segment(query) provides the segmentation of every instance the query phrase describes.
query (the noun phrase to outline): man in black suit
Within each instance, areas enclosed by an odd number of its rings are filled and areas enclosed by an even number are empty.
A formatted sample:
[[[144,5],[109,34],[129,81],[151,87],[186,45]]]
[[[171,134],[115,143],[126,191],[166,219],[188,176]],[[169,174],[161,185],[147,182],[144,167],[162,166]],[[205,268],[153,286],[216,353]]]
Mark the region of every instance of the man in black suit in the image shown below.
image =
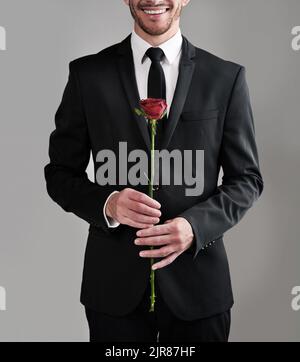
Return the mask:
[[[224,233],[238,223],[262,192],[263,182],[259,167],[254,125],[244,67],[221,59],[195,46],[182,35],[179,28],[180,14],[190,0],[125,0],[135,21],[133,32],[122,41],[95,54],[72,61],[69,66],[69,79],[60,105],[55,116],[56,129],[51,133],[49,150],[50,162],[45,168],[48,193],[64,210],[75,214],[90,224],[85,259],[81,295],[81,302],[85,305],[91,341],[156,341],[159,332],[159,341],[197,342],[206,341],[227,341],[230,327],[230,312],[233,300],[228,263],[223,241]],[[190,150],[194,155],[200,150],[205,151],[202,166],[203,187],[200,194],[187,194],[187,184],[175,182],[173,177],[169,184],[159,181],[154,190],[154,200],[147,196],[148,186],[143,182],[133,185],[124,179],[124,150],[119,149],[126,143],[127,151],[142,150],[149,156],[150,140],[146,119],[136,115],[133,109],[139,107],[139,99],[163,94],[169,106],[167,116],[160,122],[158,149],[170,152]],[[150,279],[150,257],[156,258],[154,265],[156,294],[155,311],[149,313]],[[89,180],[86,173],[91,151],[94,159],[95,183]],[[105,185],[98,171],[106,164],[108,173],[117,172]],[[116,162],[110,162],[101,155],[102,150],[114,151]],[[199,163],[193,164],[189,166],[199,182]],[[170,163],[170,174],[181,169],[176,163]],[[221,166],[223,170],[222,184],[218,186],[218,177]]]

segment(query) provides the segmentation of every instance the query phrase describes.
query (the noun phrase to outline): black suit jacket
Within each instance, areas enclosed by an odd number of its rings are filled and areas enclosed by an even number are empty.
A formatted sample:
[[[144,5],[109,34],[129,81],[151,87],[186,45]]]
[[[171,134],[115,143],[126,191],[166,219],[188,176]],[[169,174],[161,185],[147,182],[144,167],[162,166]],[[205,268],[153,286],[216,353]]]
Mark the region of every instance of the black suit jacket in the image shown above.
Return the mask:
[[[185,196],[185,185],[161,185],[155,193],[155,197],[162,205],[162,221],[179,216],[185,217],[191,224],[195,235],[193,247],[184,252],[171,264],[155,272],[163,297],[175,315],[185,320],[207,317],[228,310],[233,305],[233,298],[228,263],[223,241],[224,233],[238,223],[262,192],[263,182],[259,167],[253,119],[244,67],[221,59],[193,45],[183,35],[183,48],[177,85],[161,147],[170,150],[204,150],[204,190],[200,196]],[[150,141],[146,122],[135,114],[133,108],[140,106],[130,41],[131,34],[121,42],[105,49],[96,54],[83,57],[69,63],[69,79],[55,117],[56,129],[51,133],[49,150],[50,162],[44,169],[48,193],[64,210],[75,214],[90,224],[85,256],[81,295],[81,302],[90,308],[116,316],[122,316],[132,311],[140,301],[149,280],[151,259],[139,257],[139,251],[147,247],[134,245],[136,229],[122,224],[116,229],[108,229],[102,211],[105,200],[112,191],[129,187],[147,193],[147,186],[117,185],[101,186],[87,178],[86,170],[91,150],[96,170],[99,166],[96,157],[98,151],[104,149],[117,150],[119,142],[127,142],[128,150],[141,149],[149,153]],[[224,173],[222,185],[216,185],[221,165]]]

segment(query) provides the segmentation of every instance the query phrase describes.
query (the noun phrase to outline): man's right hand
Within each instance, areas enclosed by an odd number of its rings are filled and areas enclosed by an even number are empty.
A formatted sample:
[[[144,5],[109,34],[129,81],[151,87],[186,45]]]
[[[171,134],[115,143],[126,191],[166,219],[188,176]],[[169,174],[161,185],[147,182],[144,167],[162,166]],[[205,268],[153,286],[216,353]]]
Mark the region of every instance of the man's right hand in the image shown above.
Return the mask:
[[[108,201],[105,210],[106,215],[122,224],[128,225],[140,229],[147,228],[159,223],[161,214],[160,207],[161,207],[160,203],[143,193],[130,188],[125,188],[125,189],[112,195]]]

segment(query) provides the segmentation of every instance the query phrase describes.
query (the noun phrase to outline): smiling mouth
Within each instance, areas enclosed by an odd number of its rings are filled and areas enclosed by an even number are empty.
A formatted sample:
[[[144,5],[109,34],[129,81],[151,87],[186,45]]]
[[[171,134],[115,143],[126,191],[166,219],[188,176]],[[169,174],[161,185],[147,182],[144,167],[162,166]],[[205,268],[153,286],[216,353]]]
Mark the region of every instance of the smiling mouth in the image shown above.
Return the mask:
[[[168,10],[169,12],[169,8],[152,9],[150,8],[142,8],[141,11],[143,11],[145,14],[150,15],[161,15],[167,12]]]

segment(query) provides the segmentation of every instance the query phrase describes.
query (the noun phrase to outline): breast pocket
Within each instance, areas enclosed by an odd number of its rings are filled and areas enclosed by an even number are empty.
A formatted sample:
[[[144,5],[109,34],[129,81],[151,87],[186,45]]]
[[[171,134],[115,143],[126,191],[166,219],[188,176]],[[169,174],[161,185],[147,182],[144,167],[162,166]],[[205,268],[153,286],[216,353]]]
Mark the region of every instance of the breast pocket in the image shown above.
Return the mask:
[[[181,114],[181,118],[182,122],[198,122],[205,123],[205,122],[210,120],[217,119],[219,114],[219,110],[215,109],[211,110],[203,110],[199,111],[195,110],[191,111],[186,111]]]

